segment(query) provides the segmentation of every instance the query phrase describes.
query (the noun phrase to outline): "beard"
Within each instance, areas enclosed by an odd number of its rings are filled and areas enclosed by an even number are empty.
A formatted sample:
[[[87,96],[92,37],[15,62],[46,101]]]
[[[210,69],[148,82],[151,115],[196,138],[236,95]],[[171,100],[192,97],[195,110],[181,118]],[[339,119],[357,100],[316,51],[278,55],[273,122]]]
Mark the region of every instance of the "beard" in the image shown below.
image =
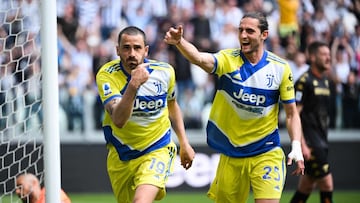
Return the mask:
[[[254,53],[258,51],[260,46],[259,43],[249,42],[248,44],[244,46],[245,45],[241,45],[241,51],[245,54],[250,54]]]
[[[322,72],[324,72],[330,69],[330,63],[326,62],[316,61],[316,67],[318,67],[318,70]]]
[[[131,69],[132,70],[136,68],[140,63],[137,59],[133,57],[130,57],[125,60],[127,67]]]
[[[131,69],[135,69],[137,67],[138,63],[128,63],[128,67]]]

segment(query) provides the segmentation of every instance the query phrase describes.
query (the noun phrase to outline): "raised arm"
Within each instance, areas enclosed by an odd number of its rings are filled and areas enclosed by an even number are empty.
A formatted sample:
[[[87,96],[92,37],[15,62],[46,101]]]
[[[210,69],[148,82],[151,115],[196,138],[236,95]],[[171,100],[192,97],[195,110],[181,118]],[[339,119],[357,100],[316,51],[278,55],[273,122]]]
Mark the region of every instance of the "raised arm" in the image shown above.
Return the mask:
[[[171,27],[166,33],[164,40],[167,44],[174,45],[175,45],[178,50],[180,51],[183,56],[193,64],[197,65],[202,68],[202,69],[208,73],[212,72],[214,67],[215,61],[215,60],[212,54],[205,52],[201,52],[192,44],[183,38],[183,29],[182,25],[180,25],[176,28]]]

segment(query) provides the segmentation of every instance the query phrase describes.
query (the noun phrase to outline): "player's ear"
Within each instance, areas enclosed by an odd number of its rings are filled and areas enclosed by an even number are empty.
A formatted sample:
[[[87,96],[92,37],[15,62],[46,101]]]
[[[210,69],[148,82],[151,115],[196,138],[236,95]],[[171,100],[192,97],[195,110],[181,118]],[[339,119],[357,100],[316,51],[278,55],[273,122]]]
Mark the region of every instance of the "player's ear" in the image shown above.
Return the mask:
[[[120,48],[118,44],[116,47],[116,50],[117,56],[120,56]]]
[[[261,34],[263,40],[266,40],[268,38],[269,32],[268,30],[264,30]]]
[[[149,45],[146,45],[145,48],[145,54],[144,54],[146,58],[148,55],[149,49]]]

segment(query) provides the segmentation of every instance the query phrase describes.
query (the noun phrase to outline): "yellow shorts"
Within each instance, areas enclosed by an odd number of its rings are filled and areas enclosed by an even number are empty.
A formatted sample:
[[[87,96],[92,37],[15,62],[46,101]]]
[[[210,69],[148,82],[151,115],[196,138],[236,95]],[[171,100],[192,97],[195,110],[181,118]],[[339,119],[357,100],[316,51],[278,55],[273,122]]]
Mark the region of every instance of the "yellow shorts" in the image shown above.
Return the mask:
[[[280,148],[275,148],[275,149],[260,155],[252,157],[240,158],[229,157],[221,154],[215,178],[212,183],[208,192],[208,197],[219,203],[246,203],[249,195],[250,189],[252,189],[255,199],[280,199],[284,184],[286,174],[285,157],[283,150]]]
[[[132,203],[136,188],[140,185],[145,184],[149,184],[157,186],[160,190],[157,195],[156,199],[159,200],[163,198],[166,194],[165,185],[168,177],[172,171],[177,149],[175,143],[171,142],[166,146],[135,159],[128,161],[121,161],[116,150],[113,146],[109,146],[109,151],[107,159],[107,167],[108,173],[114,194],[118,202]]]

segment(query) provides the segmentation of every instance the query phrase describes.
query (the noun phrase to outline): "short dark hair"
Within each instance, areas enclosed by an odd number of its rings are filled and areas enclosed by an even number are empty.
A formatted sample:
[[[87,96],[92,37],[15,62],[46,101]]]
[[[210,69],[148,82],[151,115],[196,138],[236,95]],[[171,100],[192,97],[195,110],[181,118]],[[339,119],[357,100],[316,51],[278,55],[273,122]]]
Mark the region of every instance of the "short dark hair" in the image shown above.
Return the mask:
[[[132,35],[138,35],[138,34],[142,35],[144,40],[144,44],[146,44],[146,36],[144,31],[139,28],[135,26],[130,26],[126,27],[122,30],[120,32],[118,36],[118,44],[120,44],[121,38],[123,34]]]
[[[265,14],[261,12],[250,12],[243,15],[242,19],[247,18],[253,18],[258,20],[259,22],[259,26],[258,26],[261,32],[265,32],[263,31],[268,30],[269,30],[268,26],[269,27],[267,19]]]
[[[328,47],[328,44],[326,42],[320,41],[315,41],[310,44],[309,45],[307,49],[309,55],[313,55],[316,54],[316,53],[320,47]]]

